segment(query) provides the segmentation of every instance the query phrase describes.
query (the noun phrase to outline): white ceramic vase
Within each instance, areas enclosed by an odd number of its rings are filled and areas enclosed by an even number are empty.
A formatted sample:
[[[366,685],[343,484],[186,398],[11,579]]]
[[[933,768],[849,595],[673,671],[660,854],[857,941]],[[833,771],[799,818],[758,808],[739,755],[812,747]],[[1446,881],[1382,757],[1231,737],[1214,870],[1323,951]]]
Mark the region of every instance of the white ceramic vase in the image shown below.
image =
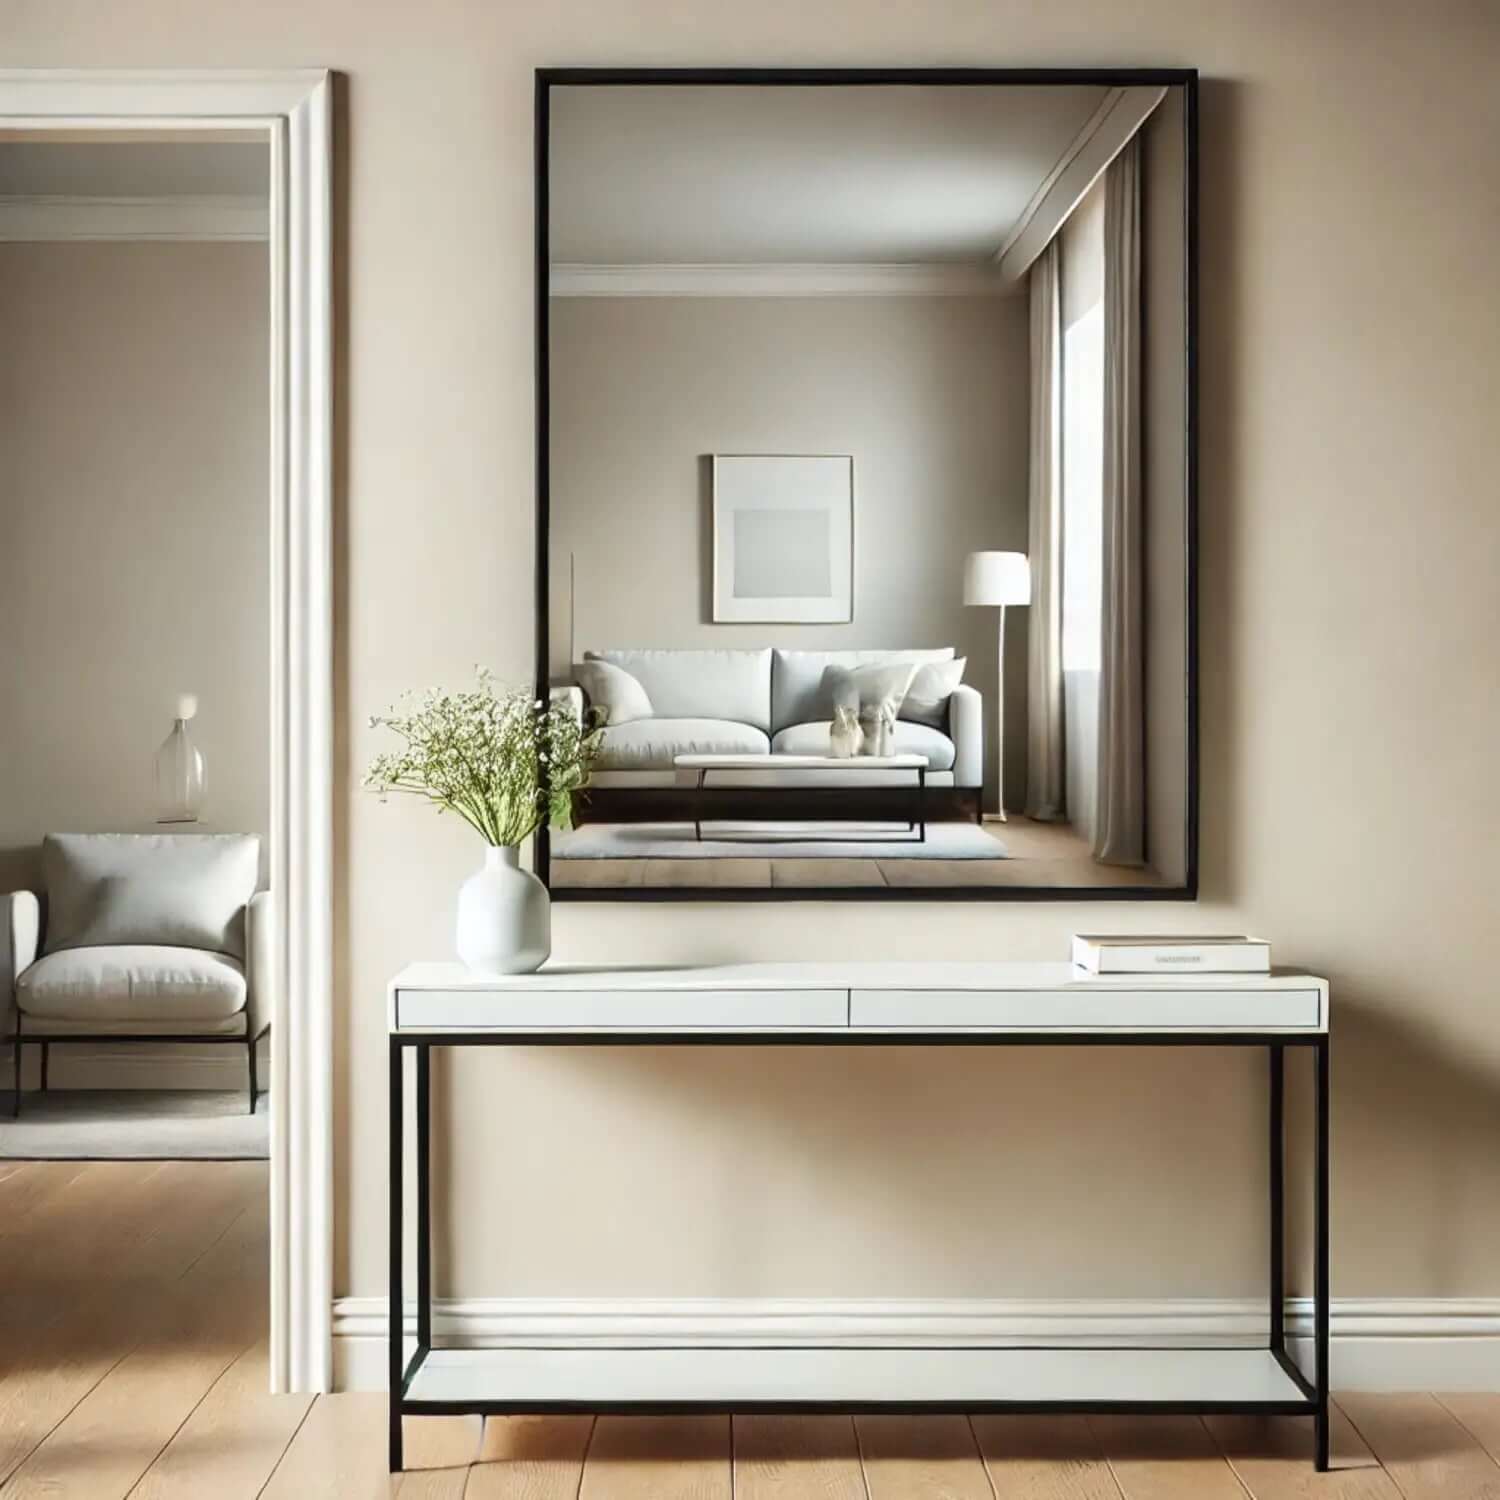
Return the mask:
[[[518,847],[489,846],[483,867],[466,880],[459,891],[456,933],[457,955],[477,974],[515,974],[535,971],[550,956],[550,896],[538,877],[520,867]]]

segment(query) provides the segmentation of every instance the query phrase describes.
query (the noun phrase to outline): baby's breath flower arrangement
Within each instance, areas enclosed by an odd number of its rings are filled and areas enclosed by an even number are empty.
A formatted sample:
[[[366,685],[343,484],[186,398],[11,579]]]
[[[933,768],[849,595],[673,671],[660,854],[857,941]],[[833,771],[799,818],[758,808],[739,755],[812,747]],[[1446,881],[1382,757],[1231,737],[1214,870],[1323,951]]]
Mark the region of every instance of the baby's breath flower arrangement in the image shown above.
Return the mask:
[[[399,748],[375,756],[363,782],[383,798],[395,792],[421,797],[468,822],[490,846],[517,846],[546,821],[560,830],[573,827],[574,800],[581,795],[598,752],[603,724],[580,722],[565,702],[545,702],[523,689],[497,691],[492,673],[480,668],[474,689],[462,692],[429,691],[417,699],[410,694],[387,715],[372,717],[370,727],[391,730],[402,742]]]

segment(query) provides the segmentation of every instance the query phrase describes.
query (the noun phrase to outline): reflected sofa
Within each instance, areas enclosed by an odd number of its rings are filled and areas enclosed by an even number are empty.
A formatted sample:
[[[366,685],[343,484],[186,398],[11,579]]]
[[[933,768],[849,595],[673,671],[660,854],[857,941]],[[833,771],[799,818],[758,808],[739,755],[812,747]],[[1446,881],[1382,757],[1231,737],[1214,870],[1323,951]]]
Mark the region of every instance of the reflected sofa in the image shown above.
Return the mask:
[[[943,648],[827,651],[618,649],[586,652],[574,676],[588,681],[588,663],[606,663],[634,677],[649,701],[650,715],[606,725],[590,788],[603,791],[681,787],[692,778],[673,769],[675,756],[706,753],[828,755],[832,712],[823,677],[829,666],[854,667],[895,661],[920,663],[953,660],[954,647]],[[983,701],[980,692],[961,682],[950,695],[940,727],[900,718],[895,726],[894,751],[927,756],[929,787],[963,790],[978,798],[983,776]],[[715,779],[721,786],[837,786],[839,773],[776,770],[727,773]],[[575,682],[554,691],[568,698],[579,713],[592,706],[584,687]],[[863,772],[847,783],[865,785],[882,773]]]

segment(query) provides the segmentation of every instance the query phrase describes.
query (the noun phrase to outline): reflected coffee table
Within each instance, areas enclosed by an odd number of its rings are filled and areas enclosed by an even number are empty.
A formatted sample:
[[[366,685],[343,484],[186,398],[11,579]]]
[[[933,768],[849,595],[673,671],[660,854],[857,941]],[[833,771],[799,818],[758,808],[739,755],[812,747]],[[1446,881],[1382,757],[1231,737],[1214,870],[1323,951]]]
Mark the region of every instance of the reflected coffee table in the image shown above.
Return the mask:
[[[810,773],[842,773],[852,778],[847,784],[864,792],[888,791],[898,806],[897,819],[904,821],[910,838],[871,837],[867,834],[843,836],[813,831],[801,837],[807,842],[926,842],[925,792],[928,758],[919,754],[846,757],[768,753],[679,754],[674,760],[675,768],[695,772],[694,840],[702,843],[702,803],[709,772]],[[912,772],[912,781],[859,786],[861,781],[877,773]],[[764,783],[737,786],[735,791],[780,790],[776,780],[768,778]],[[765,842],[764,836],[723,839],[727,842]]]

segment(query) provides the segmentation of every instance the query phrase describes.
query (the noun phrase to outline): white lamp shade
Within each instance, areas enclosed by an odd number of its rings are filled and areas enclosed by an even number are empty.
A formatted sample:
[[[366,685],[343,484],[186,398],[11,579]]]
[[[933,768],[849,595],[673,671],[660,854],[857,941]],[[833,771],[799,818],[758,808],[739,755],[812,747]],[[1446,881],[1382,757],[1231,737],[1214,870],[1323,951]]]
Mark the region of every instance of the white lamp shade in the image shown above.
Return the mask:
[[[963,601],[965,605],[998,606],[1028,605],[1031,598],[1031,581],[1027,555],[1015,552],[982,551],[969,554],[965,568]]]

